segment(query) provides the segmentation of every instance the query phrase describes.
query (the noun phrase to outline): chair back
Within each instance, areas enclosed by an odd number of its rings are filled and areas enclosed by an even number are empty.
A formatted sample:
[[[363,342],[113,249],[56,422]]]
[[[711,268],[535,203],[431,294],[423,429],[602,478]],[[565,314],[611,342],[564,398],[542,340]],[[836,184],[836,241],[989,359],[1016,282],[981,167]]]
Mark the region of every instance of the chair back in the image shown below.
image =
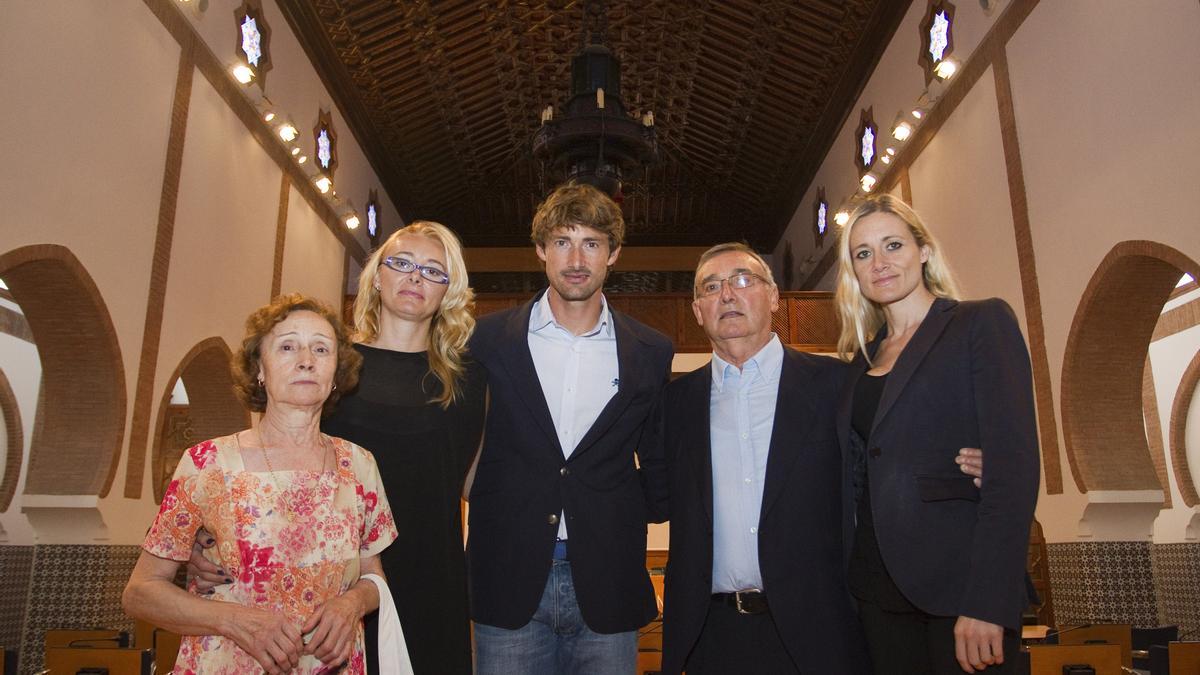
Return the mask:
[[[1030,665],[1030,675],[1062,675],[1064,665],[1090,665],[1098,675],[1120,675],[1122,671],[1120,646],[1113,644],[1087,644],[1083,645],[1034,645],[1029,647]]]
[[[1074,629],[1064,630],[1059,633],[1059,645],[1079,645],[1099,643],[1105,643],[1119,646],[1122,665],[1127,668],[1132,668],[1132,628],[1130,624],[1095,624]]]
[[[130,633],[113,629],[87,629],[83,630],[69,629],[50,629],[45,631],[44,638],[44,645],[46,649],[53,648],[88,647],[100,649],[107,649],[126,648],[130,646]]]
[[[154,672],[153,659],[153,650],[131,648],[51,647],[46,649],[45,660],[45,668],[49,675],[74,675],[84,669],[105,669],[109,673],[115,675],[150,675]]]
[[[1169,671],[1170,675],[1200,675],[1200,642],[1171,642],[1168,647]]]

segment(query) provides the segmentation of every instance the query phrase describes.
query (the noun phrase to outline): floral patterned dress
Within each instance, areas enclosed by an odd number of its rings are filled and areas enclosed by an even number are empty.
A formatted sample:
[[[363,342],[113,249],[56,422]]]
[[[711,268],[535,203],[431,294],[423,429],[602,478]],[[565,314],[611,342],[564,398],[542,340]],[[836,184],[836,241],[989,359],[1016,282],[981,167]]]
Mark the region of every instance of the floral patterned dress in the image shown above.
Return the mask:
[[[326,436],[336,453],[334,472],[292,471],[254,472],[246,471],[235,435],[202,442],[184,453],[142,548],[154,556],[184,562],[189,558],[197,530],[203,526],[217,541],[205,554],[232,577],[235,582],[217,587],[212,595],[201,597],[279,611],[290,617],[299,628],[324,601],[343,593],[359,579],[359,557],[377,555],[398,536],[372,454],[343,439]],[[257,662],[231,639],[216,635],[183,637],[174,673],[219,675],[263,672]],[[327,669],[313,656],[303,656],[296,672],[301,673],[365,673],[361,622],[350,660],[340,669]]]

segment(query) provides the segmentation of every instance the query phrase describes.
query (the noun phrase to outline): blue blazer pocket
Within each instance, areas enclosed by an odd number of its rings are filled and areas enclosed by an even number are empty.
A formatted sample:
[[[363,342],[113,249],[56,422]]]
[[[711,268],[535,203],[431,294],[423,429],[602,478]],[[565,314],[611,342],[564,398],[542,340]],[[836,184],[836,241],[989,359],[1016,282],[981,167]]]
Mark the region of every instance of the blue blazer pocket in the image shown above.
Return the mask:
[[[976,502],[980,501],[980,489],[975,487],[972,477],[964,475],[951,476],[943,475],[918,475],[916,478],[919,497],[924,502],[932,502],[954,500],[964,500]]]

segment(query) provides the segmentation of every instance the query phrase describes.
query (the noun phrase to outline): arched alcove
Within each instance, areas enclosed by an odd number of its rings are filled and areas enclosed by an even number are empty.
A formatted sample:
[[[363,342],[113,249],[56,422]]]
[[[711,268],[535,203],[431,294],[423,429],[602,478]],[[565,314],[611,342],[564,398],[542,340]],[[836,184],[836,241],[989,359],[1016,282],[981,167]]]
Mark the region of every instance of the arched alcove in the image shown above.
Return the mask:
[[[0,256],[0,274],[24,314],[37,345],[42,367],[42,387],[39,397],[40,404],[33,431],[24,493],[32,495],[106,495],[112,484],[123,439],[126,404],[124,370],[116,333],[102,296],[90,275],[68,248],[43,243],[15,249]]]
[[[4,372],[0,369],[0,414],[4,420],[6,449],[3,456],[4,468],[3,478],[0,482],[0,513],[8,510],[15,492],[21,469],[24,439],[18,402]]]
[[[153,487],[156,503],[161,501],[166,480],[172,475],[183,450],[199,441],[232,433],[250,426],[250,414],[234,393],[230,368],[231,350],[220,337],[210,337],[196,344],[181,361],[169,379],[158,410],[151,462]],[[185,410],[174,409],[171,403],[172,392],[178,380],[182,380],[189,400]]]
[[[1128,241],[1117,244],[1097,267],[1076,310],[1066,347],[1061,384],[1062,423],[1067,456],[1075,482],[1080,492],[1168,490],[1159,478],[1147,443],[1142,402],[1144,368],[1151,338],[1163,306],[1183,273],[1198,274],[1200,265],[1174,248],[1153,241]]]
[[[1200,352],[1197,353],[1190,362],[1181,379],[1171,410],[1169,434],[1169,443],[1174,474],[1184,503],[1191,508],[1200,504],[1200,497],[1197,493],[1197,487],[1192,476],[1187,455],[1186,440],[1187,422],[1190,410],[1197,388],[1200,384]]]

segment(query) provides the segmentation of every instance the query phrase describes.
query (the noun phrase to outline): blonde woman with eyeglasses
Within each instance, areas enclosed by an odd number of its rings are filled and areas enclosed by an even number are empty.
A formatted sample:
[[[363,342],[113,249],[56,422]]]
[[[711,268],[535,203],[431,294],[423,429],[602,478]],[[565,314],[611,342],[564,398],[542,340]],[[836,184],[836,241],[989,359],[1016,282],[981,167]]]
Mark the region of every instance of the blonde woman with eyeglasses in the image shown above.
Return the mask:
[[[460,498],[482,434],[486,381],[485,373],[467,355],[466,344],[474,328],[474,293],[469,286],[460,241],[448,227],[430,221],[416,221],[392,234],[368,259],[360,276],[354,310],[355,350],[363,359],[358,386],[343,396],[335,411],[322,421],[322,430],[371,450],[391,502],[399,537],[380,557],[396,607],[414,673],[470,673],[472,668]],[[381,672],[377,666],[376,617],[370,614],[366,622],[368,672]],[[210,585],[223,579],[194,555],[191,569]]]

